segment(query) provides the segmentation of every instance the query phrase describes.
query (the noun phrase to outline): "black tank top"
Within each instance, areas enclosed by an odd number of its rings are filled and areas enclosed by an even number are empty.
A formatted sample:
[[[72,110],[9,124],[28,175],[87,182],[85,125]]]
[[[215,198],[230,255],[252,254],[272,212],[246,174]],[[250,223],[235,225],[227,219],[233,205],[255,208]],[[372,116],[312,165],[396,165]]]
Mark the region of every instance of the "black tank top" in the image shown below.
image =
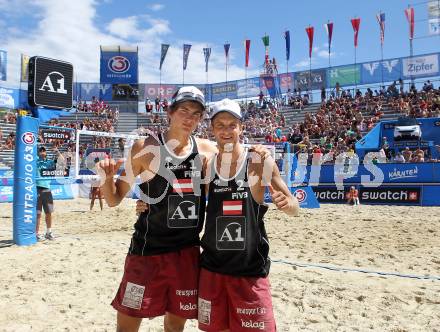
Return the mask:
[[[216,160],[211,170],[215,175],[209,186],[209,190],[205,230],[201,242],[203,250],[201,257],[201,266],[209,271],[236,276],[263,277],[268,275],[270,267],[270,260],[268,256],[269,246],[263,219],[268,207],[257,203],[252,196],[248,183],[248,166],[250,159],[246,150],[246,155],[242,167],[232,179],[223,179],[216,170]]]
[[[159,138],[160,156],[160,171],[150,180],[139,185],[141,195],[146,195],[146,202],[150,203],[149,210],[140,214],[134,226],[135,230],[129,250],[129,254],[147,256],[176,251],[188,247],[201,244],[199,236],[203,225],[206,201],[205,189],[202,183],[202,160],[198,152],[195,139],[191,137],[192,150],[187,156],[179,157],[169,151],[162,136]]]

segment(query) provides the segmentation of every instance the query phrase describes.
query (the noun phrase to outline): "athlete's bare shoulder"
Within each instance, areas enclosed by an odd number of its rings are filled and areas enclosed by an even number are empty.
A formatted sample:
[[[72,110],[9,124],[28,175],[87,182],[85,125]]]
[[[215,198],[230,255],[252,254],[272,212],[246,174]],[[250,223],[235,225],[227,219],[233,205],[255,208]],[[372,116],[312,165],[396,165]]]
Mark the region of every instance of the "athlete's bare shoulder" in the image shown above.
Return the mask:
[[[131,161],[133,167],[138,168],[139,172],[150,168],[150,164],[155,160],[158,160],[160,155],[159,143],[156,138],[150,135],[150,136],[143,138],[135,140],[129,152],[128,161]]]
[[[215,142],[212,141],[207,139],[199,138],[196,137],[195,139],[199,150],[201,153],[208,154],[214,154],[218,152],[217,146],[216,146]]]

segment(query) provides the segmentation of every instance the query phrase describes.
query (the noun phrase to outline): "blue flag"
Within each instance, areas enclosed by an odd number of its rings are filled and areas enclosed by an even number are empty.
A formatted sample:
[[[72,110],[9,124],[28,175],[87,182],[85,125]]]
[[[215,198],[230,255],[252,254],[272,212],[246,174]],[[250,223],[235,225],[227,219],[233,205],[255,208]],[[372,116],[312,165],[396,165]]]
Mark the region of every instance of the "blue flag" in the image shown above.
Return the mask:
[[[285,35],[286,51],[286,60],[289,61],[290,57],[290,33],[288,29],[286,32],[285,30]]]
[[[0,50],[0,81],[6,81],[7,79],[7,52],[3,50]]]
[[[192,45],[190,44],[184,44],[183,47],[183,70],[186,70],[187,64],[188,59],[190,50]]]
[[[161,44],[161,51],[160,66],[159,68],[161,71],[163,63],[165,59],[168,49],[170,45],[168,44]]]
[[[226,44],[224,44],[225,56],[227,60],[229,56],[229,54],[230,44],[228,43]]]
[[[205,59],[205,72],[208,72],[208,64],[211,52],[211,48],[203,48],[204,55]]]

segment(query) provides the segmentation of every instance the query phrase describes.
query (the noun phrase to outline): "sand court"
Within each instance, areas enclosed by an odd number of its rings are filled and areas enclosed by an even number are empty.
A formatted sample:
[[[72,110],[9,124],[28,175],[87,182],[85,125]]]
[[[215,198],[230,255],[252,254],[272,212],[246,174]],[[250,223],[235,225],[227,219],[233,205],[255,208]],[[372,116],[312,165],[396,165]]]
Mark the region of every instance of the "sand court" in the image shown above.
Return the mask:
[[[267,214],[266,225],[271,245],[271,258],[277,261],[272,264],[270,276],[275,314],[279,331],[440,331],[440,280],[436,279],[440,277],[440,208],[420,207],[323,205],[320,209],[301,211],[300,217],[291,219],[272,209]],[[30,247],[18,247],[12,244],[12,204],[3,204],[0,213],[0,257],[2,286],[0,290],[0,331],[114,331],[116,313],[110,305],[119,283],[135,220],[134,200],[127,200],[117,208],[88,212],[88,199],[55,202],[54,225],[56,241],[45,241]],[[144,321],[140,331],[161,331],[162,317]],[[357,272],[353,270],[361,270],[422,277],[427,279]],[[188,321],[186,331],[197,331],[196,321]],[[331,267],[331,271],[315,265]]]

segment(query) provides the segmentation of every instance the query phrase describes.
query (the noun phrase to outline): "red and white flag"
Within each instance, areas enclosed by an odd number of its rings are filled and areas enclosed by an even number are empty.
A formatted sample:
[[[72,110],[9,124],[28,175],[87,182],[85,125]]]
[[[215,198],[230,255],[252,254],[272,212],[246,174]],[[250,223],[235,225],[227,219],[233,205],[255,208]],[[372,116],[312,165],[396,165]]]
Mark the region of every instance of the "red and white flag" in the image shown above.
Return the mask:
[[[380,12],[380,13],[376,15],[377,21],[379,23],[380,29],[380,35],[381,42],[382,46],[384,42],[385,24],[385,13]]]
[[[250,42],[252,41],[248,40],[245,40],[245,67],[248,67],[249,65],[249,58]]]
[[[312,51],[313,45],[314,31],[314,27],[310,26],[305,29],[308,36],[309,42],[309,58],[311,58]]]
[[[358,44],[358,36],[360,24],[360,18],[353,18],[355,19],[351,19],[351,23],[354,31],[354,47],[357,48]]]
[[[241,215],[243,212],[243,201],[239,200],[232,200],[230,201],[223,201],[223,215]]]
[[[324,25],[324,26],[326,30],[328,38],[328,44],[329,54],[330,52],[332,39],[333,29],[333,22],[329,22],[325,24]]]
[[[186,193],[193,192],[193,186],[192,179],[174,179],[173,182],[173,193]]]
[[[413,39],[414,37],[414,22],[415,18],[414,13],[414,8],[410,7],[406,9],[405,10],[405,14],[409,24],[409,35],[410,39]]]

